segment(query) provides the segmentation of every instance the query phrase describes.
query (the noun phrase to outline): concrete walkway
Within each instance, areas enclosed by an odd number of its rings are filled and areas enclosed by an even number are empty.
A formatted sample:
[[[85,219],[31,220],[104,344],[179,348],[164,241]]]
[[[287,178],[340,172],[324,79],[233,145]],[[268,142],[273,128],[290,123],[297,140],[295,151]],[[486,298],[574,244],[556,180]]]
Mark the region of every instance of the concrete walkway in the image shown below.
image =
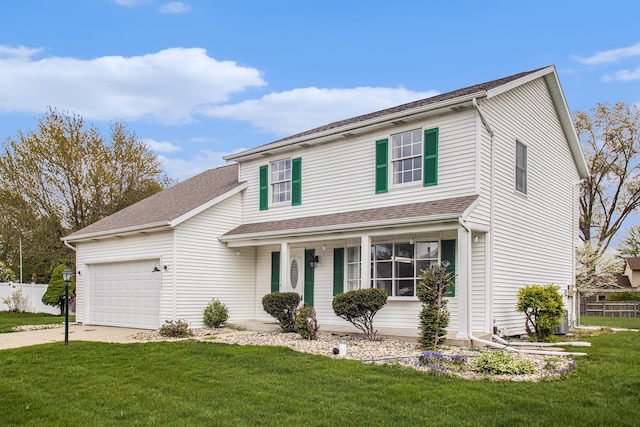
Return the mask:
[[[125,343],[142,342],[133,338],[132,335],[143,330],[135,329],[112,327],[96,326],[87,325],[87,326],[73,324],[69,326],[69,342],[76,341],[91,341],[115,343]],[[56,342],[64,342],[64,327],[57,327],[57,328],[5,333],[0,334],[0,350]]]

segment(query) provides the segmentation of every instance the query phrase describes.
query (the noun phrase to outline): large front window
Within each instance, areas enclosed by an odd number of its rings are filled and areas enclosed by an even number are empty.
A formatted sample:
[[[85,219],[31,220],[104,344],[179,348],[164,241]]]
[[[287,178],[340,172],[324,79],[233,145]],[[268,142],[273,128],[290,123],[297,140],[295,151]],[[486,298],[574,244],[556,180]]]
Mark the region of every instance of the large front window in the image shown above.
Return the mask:
[[[271,162],[271,177],[272,199],[272,203],[290,202],[291,198],[291,159],[286,159],[277,161]]]
[[[420,280],[422,270],[427,269],[430,265],[439,263],[439,241],[420,241],[418,242],[383,243],[372,245],[372,270],[371,275],[373,287],[385,289],[390,297],[405,296],[415,296],[416,283]]]
[[[393,135],[391,137],[392,146],[393,184],[400,184],[410,182],[418,182],[422,180],[422,149],[423,143],[422,132],[420,129]]]

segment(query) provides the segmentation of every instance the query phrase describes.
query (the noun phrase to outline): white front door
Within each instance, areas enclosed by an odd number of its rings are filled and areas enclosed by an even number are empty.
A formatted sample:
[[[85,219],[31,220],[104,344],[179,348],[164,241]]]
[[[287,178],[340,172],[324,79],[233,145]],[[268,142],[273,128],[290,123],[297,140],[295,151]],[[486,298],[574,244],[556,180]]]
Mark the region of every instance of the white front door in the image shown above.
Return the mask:
[[[289,282],[287,285],[287,292],[297,292],[300,296],[301,301],[303,301],[304,283],[305,260],[304,259],[305,252],[304,248],[298,248],[294,249],[291,249],[290,253],[289,268]]]

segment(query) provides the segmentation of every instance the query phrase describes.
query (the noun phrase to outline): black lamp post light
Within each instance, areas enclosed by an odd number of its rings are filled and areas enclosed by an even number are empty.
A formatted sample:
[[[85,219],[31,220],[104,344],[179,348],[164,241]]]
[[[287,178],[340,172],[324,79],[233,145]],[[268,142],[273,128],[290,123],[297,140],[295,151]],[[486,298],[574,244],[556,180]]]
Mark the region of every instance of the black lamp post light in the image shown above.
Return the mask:
[[[68,346],[69,318],[69,284],[72,274],[68,268],[63,271],[63,277],[65,284],[65,303],[64,301],[65,307],[65,346]]]

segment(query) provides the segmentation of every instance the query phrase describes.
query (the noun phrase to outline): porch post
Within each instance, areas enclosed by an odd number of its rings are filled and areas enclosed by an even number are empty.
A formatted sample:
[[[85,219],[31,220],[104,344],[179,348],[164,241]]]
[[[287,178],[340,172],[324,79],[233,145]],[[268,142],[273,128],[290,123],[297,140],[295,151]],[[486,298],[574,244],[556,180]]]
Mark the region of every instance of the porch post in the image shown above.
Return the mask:
[[[457,276],[456,281],[458,305],[458,331],[456,337],[458,339],[469,339],[468,334],[468,322],[471,320],[468,318],[469,298],[469,286],[468,265],[470,257],[469,253],[471,244],[471,233],[460,224],[457,231]]]
[[[289,277],[290,272],[289,268],[290,252],[290,246],[288,242],[281,243],[280,258],[280,292],[286,292],[290,288]]]
[[[361,238],[360,257],[361,255],[361,281],[360,288],[364,289],[372,287],[370,283],[370,272],[371,268],[370,264],[371,242],[371,237],[368,235],[362,235]]]

